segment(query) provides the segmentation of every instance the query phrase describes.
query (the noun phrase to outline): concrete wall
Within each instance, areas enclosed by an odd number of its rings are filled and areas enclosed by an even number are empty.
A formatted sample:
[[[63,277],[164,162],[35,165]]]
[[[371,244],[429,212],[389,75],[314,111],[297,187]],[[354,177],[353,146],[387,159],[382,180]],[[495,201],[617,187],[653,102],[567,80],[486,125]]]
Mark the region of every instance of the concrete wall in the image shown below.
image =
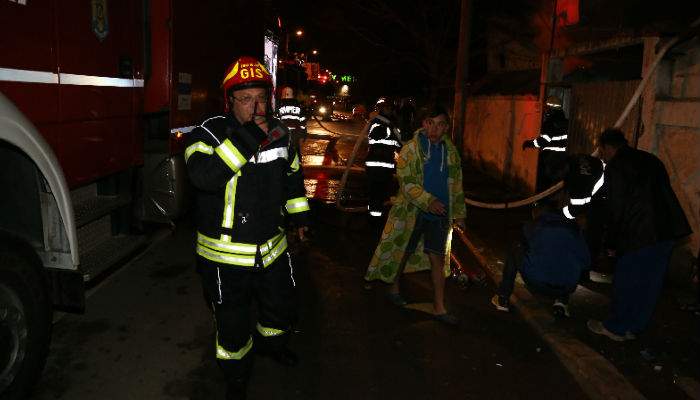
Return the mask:
[[[482,96],[472,97],[467,100],[463,137],[463,153],[465,158],[490,174],[513,184],[517,187],[530,191],[534,190],[536,174],[537,152],[531,149],[526,151],[521,150],[521,145],[524,140],[536,137],[540,127],[540,112],[536,96]]]
[[[664,163],[670,176],[673,187],[685,211],[694,232],[689,241],[675,256],[673,275],[681,278],[687,275],[691,256],[696,255],[700,244],[700,40],[696,39],[673,50],[676,57],[666,59],[654,74],[649,88],[645,91],[643,113],[644,131],[640,139],[638,147],[656,154]],[[645,70],[653,58],[657,39],[648,37],[645,41]]]

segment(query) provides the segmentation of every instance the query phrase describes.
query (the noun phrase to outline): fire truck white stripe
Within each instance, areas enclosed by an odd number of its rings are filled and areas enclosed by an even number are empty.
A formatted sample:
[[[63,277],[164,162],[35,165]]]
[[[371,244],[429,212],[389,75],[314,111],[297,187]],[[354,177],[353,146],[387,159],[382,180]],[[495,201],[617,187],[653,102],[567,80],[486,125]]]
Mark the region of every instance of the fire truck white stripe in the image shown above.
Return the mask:
[[[5,68],[0,68],[0,81],[8,81],[30,83],[40,83],[89,86],[116,87],[144,87],[144,79],[132,79],[85,75],[62,73],[58,74],[53,72]]]
[[[145,82],[141,79],[131,79],[107,77],[59,73],[59,80],[61,84],[69,85],[90,86],[115,87],[143,87]]]
[[[170,133],[175,134],[179,132],[183,134],[189,133],[190,132],[196,128],[198,126],[188,126],[184,127],[180,127],[171,129]]]
[[[26,70],[4,68],[0,68],[0,81],[24,82],[33,83],[42,83],[57,84],[59,81],[58,74],[50,72]]]

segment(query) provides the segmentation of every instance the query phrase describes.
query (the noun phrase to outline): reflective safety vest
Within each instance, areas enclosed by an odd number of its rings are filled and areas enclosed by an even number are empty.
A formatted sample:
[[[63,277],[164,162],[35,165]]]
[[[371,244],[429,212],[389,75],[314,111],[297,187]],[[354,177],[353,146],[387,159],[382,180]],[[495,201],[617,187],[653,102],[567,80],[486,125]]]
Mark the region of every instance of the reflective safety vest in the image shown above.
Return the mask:
[[[550,151],[565,152],[567,148],[568,140],[568,135],[566,134],[554,136],[550,136],[546,134],[541,134],[538,138],[534,139],[533,143],[535,147],[540,149],[544,151]]]
[[[401,149],[401,143],[399,137],[399,130],[395,128],[391,121],[382,115],[377,115],[368,123],[368,153],[365,162],[365,166],[369,168],[386,168],[395,171],[395,153]]]
[[[197,191],[196,195],[197,255],[219,264],[249,268],[266,267],[273,263],[287,249],[287,240],[284,232],[285,218],[289,217],[298,226],[305,226],[309,206],[305,193],[299,155],[290,145],[289,134],[284,135],[261,149],[260,144],[266,138],[261,133],[241,124],[231,115],[209,118],[187,135],[185,156],[189,177]],[[279,120],[270,120],[270,128],[281,126]]]

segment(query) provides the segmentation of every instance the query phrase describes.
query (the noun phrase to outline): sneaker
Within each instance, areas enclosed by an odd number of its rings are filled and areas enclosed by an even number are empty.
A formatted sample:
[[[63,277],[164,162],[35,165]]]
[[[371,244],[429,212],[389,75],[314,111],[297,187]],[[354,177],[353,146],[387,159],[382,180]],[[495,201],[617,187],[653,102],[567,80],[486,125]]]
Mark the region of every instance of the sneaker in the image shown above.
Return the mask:
[[[569,318],[570,316],[568,305],[564,303],[559,300],[557,300],[553,303],[552,308],[553,315],[557,318],[562,318],[564,317]]]
[[[588,320],[587,325],[588,329],[595,334],[607,336],[609,338],[614,341],[621,342],[627,340],[625,336],[621,336],[609,331],[603,324],[601,321],[595,320]]]
[[[508,300],[498,295],[494,295],[491,300],[491,302],[495,307],[498,311],[509,312],[509,304]]]

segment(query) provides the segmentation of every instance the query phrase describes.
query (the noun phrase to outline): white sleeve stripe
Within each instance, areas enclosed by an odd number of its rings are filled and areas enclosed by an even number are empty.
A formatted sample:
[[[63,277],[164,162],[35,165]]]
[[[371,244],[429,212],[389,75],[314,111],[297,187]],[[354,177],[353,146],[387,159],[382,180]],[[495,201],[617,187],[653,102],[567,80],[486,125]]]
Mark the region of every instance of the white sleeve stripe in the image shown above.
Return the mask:
[[[585,198],[572,198],[570,199],[570,203],[573,205],[584,205],[590,202],[591,201],[591,197],[587,197]]]
[[[564,207],[562,211],[567,219],[575,219],[575,217],[570,213],[569,208],[567,205],[566,207]]]
[[[555,151],[560,152],[565,152],[566,150],[566,148],[564,147],[544,147],[543,150]]]
[[[215,135],[207,128],[202,124],[201,127],[211,135],[217,143],[218,144],[220,145],[221,143]]]
[[[595,184],[592,191],[592,195],[596,195],[594,194],[603,186],[604,182],[604,174],[601,175],[601,176]]]

